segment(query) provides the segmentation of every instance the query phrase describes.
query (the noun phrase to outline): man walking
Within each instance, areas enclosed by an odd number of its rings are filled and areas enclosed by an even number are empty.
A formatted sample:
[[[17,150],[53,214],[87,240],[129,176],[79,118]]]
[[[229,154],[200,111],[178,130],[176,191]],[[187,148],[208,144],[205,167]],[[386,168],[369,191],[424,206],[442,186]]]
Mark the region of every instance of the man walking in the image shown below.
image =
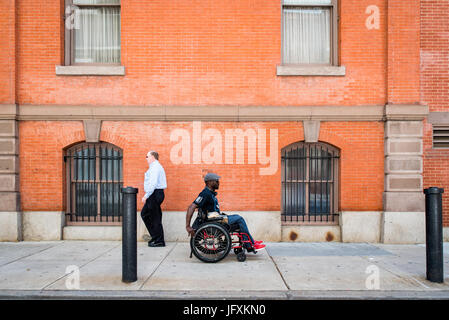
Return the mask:
[[[149,151],[146,156],[149,167],[145,174],[144,187],[145,194],[142,199],[144,206],[142,209],[141,214],[142,219],[151,236],[151,240],[148,242],[148,246],[153,247],[164,247],[165,245],[163,228],[162,223],[162,214],[161,205],[165,197],[164,191],[167,187],[165,171],[162,166],[158,161],[159,157],[158,153],[154,151]]]

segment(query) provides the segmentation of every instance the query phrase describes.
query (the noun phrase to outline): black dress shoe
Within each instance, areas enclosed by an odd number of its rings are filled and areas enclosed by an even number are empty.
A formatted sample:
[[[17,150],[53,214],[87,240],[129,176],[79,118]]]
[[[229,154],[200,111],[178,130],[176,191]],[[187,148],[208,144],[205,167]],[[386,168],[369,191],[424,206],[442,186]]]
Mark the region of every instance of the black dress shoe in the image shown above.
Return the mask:
[[[165,243],[161,242],[149,242],[148,245],[150,247],[165,247]]]

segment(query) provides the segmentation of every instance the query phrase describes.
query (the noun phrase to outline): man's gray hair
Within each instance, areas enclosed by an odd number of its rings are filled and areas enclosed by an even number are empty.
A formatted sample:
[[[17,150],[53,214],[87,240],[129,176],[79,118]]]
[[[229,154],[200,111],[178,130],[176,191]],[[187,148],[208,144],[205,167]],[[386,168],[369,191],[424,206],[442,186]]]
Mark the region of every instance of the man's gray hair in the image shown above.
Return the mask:
[[[154,151],[149,151],[149,155],[150,154],[157,160],[159,160],[159,156],[158,152]]]

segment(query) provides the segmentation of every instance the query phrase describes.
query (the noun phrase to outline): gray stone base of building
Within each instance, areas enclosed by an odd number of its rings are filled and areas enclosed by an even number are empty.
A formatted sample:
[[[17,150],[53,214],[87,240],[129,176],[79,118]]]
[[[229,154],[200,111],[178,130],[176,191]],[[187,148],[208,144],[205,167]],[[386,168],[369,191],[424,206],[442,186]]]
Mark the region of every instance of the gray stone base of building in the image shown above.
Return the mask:
[[[425,212],[383,212],[382,222],[381,243],[398,244],[406,244],[425,243],[426,239],[425,220]]]
[[[23,236],[22,231],[23,230],[22,223],[22,212],[0,212],[0,241],[9,241],[14,242],[23,240]]]
[[[38,211],[28,212],[24,211],[23,214],[23,239],[26,241],[47,241],[62,240],[62,231],[65,224],[65,216],[64,212],[46,211]]]
[[[17,105],[1,105],[0,124],[0,241],[21,241],[23,238],[22,232],[23,228],[22,223],[22,215],[20,203],[19,168],[19,143],[18,122],[16,119],[18,109]]]

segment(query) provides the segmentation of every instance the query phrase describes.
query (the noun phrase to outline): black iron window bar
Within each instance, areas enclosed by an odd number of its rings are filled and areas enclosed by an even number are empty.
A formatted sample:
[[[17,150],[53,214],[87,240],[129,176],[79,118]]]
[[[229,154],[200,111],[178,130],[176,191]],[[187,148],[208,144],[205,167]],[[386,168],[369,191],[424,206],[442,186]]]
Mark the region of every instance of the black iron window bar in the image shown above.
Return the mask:
[[[67,196],[66,200],[67,204],[66,215],[68,224],[102,223],[119,224],[121,223],[123,212],[122,206],[123,202],[120,190],[123,185],[123,174],[122,170],[123,158],[122,151],[118,148],[110,144],[105,143],[93,144],[86,143],[68,150],[64,158],[66,164]]]
[[[338,223],[338,163],[340,156],[337,149],[322,143],[313,144],[301,142],[285,148],[282,152],[281,158],[282,164],[282,209],[281,216],[283,222],[316,223],[334,224]]]

